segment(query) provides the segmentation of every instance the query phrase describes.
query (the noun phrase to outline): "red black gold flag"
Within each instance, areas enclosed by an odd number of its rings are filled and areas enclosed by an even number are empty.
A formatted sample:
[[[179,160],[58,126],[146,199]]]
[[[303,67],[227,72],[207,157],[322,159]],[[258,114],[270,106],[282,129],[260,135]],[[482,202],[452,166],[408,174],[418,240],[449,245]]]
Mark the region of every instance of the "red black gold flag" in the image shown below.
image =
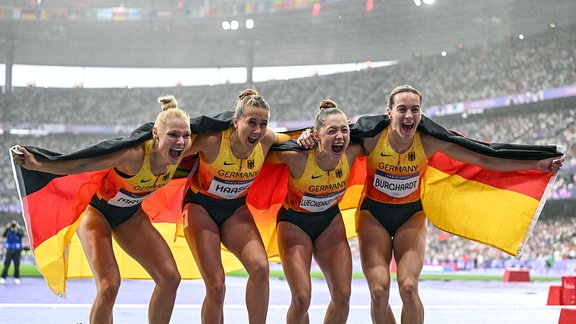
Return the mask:
[[[496,172],[455,161],[441,154],[436,154],[431,159],[422,180],[422,199],[425,212],[432,223],[439,228],[451,233],[492,246],[512,255],[517,255],[529,237],[547,198],[555,175],[536,171]],[[80,219],[92,195],[97,191],[106,171],[102,171],[62,176],[27,170],[12,164],[28,233],[38,267],[51,290],[58,295],[65,296],[67,279],[93,276],[75,233]],[[200,279],[200,274],[185,240],[176,234],[176,228],[181,215],[181,204],[186,178],[175,178],[167,185],[145,199],[142,206],[155,226],[169,243],[183,279]],[[279,261],[276,240],[276,214],[287,192],[288,173],[284,165],[267,163],[249,190],[247,201],[256,221],[271,262]],[[504,158],[535,160],[561,155],[556,146],[546,146],[486,143],[473,140],[450,131],[424,117],[417,129],[440,139],[453,142],[482,154]],[[130,136],[113,138],[69,154],[61,154],[34,147],[25,147],[39,158],[52,159],[75,159],[95,156],[135,145],[151,137],[152,124],[148,123],[135,130]],[[363,188],[365,175],[365,158],[360,158],[355,163],[347,190],[340,203],[349,238],[355,237],[354,214]],[[360,117],[351,128],[352,140],[357,141],[364,137],[374,136],[388,125],[389,121],[385,115]],[[221,130],[229,126],[233,112],[227,112],[212,116],[203,116],[191,119],[192,133],[201,133]],[[122,278],[133,279],[150,279],[149,275],[114,243]],[[222,259],[227,272],[242,269],[240,262],[223,248]],[[273,149],[298,149],[292,140],[275,145]],[[181,172],[185,176],[191,168],[188,164]]]

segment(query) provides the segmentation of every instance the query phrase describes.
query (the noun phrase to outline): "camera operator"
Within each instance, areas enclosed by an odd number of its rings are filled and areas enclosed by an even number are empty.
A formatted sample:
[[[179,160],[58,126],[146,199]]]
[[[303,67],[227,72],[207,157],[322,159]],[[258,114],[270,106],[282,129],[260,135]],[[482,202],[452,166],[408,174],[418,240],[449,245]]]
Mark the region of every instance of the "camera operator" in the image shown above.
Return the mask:
[[[19,271],[21,254],[23,248],[22,239],[24,232],[22,228],[15,219],[8,224],[3,234],[3,237],[6,238],[4,245],[6,251],[5,256],[4,267],[2,273],[0,277],[0,284],[5,284],[8,273],[8,269],[12,261],[14,264],[14,284],[20,284],[20,275]]]

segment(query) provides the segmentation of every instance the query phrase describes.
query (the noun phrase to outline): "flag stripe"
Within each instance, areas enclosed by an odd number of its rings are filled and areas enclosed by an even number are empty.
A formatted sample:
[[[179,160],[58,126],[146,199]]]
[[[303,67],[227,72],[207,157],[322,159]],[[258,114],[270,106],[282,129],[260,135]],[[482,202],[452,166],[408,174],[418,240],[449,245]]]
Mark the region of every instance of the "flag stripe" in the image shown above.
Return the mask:
[[[76,221],[85,209],[92,196],[96,191],[102,179],[106,173],[102,171],[55,178],[47,184],[41,189],[33,192],[25,197],[28,207],[28,212],[32,215],[42,215],[42,217],[35,217],[31,218],[33,237],[34,235],[34,248],[58,233],[63,229]]]
[[[534,170],[530,170],[507,172],[490,171],[477,166],[463,163],[452,159],[441,153],[437,153],[429,160],[429,166],[439,169],[448,174],[458,175],[466,179],[473,179],[499,189],[514,191],[531,197],[538,200],[542,198],[542,186],[546,186],[552,176],[552,173],[544,173]]]
[[[516,255],[520,246],[525,233],[528,229],[538,207],[539,200],[520,193],[508,190],[503,190],[484,183],[464,178],[458,175],[451,175],[430,166],[426,172],[423,182],[422,193],[422,199],[425,212],[432,223],[439,228],[451,233],[496,247],[512,255]]]

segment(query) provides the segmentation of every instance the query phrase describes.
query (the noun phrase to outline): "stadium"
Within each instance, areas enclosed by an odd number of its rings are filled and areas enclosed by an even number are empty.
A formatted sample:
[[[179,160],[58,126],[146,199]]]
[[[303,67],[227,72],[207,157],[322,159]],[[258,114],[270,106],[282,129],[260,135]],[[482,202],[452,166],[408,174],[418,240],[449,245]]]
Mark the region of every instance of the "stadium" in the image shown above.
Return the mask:
[[[384,112],[387,94],[398,84],[410,84],[423,92],[423,113],[433,120],[468,137],[494,143],[555,144],[564,146],[566,159],[530,238],[517,259],[496,249],[429,227],[427,237],[426,265],[451,268],[458,272],[499,271],[512,267],[531,269],[530,274],[560,276],[573,273],[576,268],[576,187],[576,52],[576,3],[571,0],[540,1],[536,0],[475,1],[437,0],[433,3],[407,0],[350,1],[340,0],[310,1],[210,0],[202,1],[52,1],[1,1],[0,9],[0,63],[6,68],[0,103],[0,134],[5,152],[13,145],[32,145],[60,152],[70,152],[110,137],[126,135],[137,126],[155,119],[158,96],[172,94],[193,117],[233,109],[235,96],[246,87],[255,87],[270,102],[272,126],[280,131],[309,126],[313,118],[316,103],[329,97],[353,117]],[[25,87],[12,85],[14,65],[125,68],[241,68],[245,74],[244,82],[198,85],[175,84],[171,87],[88,88],[80,81],[70,88],[36,87],[33,80]],[[258,80],[258,70],[263,67],[302,66],[357,63],[358,68],[354,71],[286,79]],[[0,227],[15,218],[23,223],[10,158],[0,160]],[[225,30],[222,23],[229,21],[240,21],[239,30]],[[245,28],[246,20],[254,21],[254,28]],[[356,246],[352,240],[353,254],[357,256]],[[382,67],[376,62],[389,62]]]

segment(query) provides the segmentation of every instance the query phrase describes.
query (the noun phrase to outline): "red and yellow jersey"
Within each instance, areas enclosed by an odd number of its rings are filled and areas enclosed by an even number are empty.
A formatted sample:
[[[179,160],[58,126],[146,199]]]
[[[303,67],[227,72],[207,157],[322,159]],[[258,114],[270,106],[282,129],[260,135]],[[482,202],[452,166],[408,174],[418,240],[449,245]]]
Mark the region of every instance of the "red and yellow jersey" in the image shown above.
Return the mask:
[[[393,150],[390,144],[388,134],[390,128],[388,126],[382,133],[372,153],[366,157],[367,171],[366,181],[363,194],[374,200],[385,203],[398,204],[414,202],[420,200],[420,180],[426,167],[428,162],[420,137],[420,133],[416,132],[412,145],[407,152],[399,154]]]
[[[171,165],[165,173],[157,176],[152,173],[150,167],[150,153],[154,141],[152,139],[145,141],[145,156],[140,170],[133,176],[126,175],[114,168],[110,170],[104,179],[98,193],[98,197],[104,199],[111,205],[119,207],[130,207],[138,204],[156,190],[164,186],[171,180],[173,175],[177,168],[177,165]]]
[[[340,160],[336,168],[331,171],[323,171],[317,164],[314,156],[315,150],[309,151],[305,170],[302,176],[298,180],[290,176],[288,184],[288,193],[283,204],[285,208],[294,210],[300,212],[321,212],[337,204],[344,193],[346,189],[347,182],[350,175],[350,169],[349,164],[345,156]]]
[[[230,144],[230,129],[222,131],[221,145],[219,153],[216,159],[210,164],[200,160],[199,167],[194,176],[191,186],[192,191],[196,193],[201,193],[208,196],[219,199],[234,199],[246,195],[249,188],[262,168],[265,158],[262,147],[260,143],[254,148],[248,158],[242,159],[235,157],[232,152]]]

